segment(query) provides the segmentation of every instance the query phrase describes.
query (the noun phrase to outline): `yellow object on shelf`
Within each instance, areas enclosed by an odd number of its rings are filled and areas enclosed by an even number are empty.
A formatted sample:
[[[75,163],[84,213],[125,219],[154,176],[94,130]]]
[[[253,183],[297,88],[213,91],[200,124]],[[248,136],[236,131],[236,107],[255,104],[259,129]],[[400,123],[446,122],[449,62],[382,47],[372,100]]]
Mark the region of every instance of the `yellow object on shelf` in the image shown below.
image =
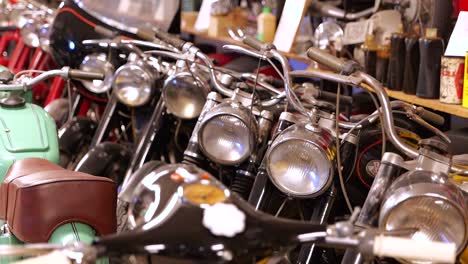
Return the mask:
[[[462,102],[462,106],[466,108],[468,108],[468,52],[466,52],[465,61],[464,78],[463,95]]]
[[[274,16],[271,12],[271,8],[267,7],[263,7],[263,11],[257,18],[257,29],[258,39],[265,42],[270,43],[272,43],[274,39],[276,31],[276,16]]]
[[[226,15],[211,15],[210,19],[210,23],[208,31],[208,36],[213,37],[228,36],[228,29],[232,27],[233,27],[233,23],[234,19],[232,14],[230,13]]]

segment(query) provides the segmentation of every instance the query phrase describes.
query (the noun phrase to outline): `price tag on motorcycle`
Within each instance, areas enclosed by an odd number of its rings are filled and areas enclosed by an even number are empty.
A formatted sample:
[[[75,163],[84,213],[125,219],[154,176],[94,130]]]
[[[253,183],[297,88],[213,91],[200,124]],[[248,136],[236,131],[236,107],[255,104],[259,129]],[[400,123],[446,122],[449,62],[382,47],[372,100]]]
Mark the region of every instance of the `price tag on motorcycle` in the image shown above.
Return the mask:
[[[347,23],[345,27],[344,33],[343,42],[344,45],[348,45],[362,43],[364,42],[368,31],[369,30],[370,20],[362,20],[364,21],[353,22]]]

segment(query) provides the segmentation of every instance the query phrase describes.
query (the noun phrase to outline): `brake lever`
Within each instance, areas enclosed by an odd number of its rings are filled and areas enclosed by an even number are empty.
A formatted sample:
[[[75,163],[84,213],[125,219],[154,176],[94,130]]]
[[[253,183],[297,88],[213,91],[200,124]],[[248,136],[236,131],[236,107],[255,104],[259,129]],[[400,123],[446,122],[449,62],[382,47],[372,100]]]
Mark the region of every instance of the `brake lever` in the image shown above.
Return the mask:
[[[234,28],[228,28],[228,33],[233,40],[240,42],[242,42],[245,36],[245,33],[240,28],[236,27]]]
[[[422,126],[423,126],[427,128],[432,131],[432,132],[438,136],[444,141],[447,143],[451,143],[451,142],[450,138],[437,128],[430,124],[426,121],[416,114],[411,112],[409,113],[407,112],[409,118]]]

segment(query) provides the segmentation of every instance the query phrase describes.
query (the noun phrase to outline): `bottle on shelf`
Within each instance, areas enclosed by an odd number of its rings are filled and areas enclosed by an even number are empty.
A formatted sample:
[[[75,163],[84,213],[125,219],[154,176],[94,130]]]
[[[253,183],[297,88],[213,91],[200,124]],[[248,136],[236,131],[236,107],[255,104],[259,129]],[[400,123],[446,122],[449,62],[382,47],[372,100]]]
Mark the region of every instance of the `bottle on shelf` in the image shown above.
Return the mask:
[[[375,42],[375,39],[373,34],[368,34],[363,45],[361,47],[364,53],[364,68],[366,72],[367,73],[375,77],[376,75],[377,52],[377,46]]]
[[[382,45],[378,46],[377,54],[376,69],[376,76],[375,74],[376,79],[382,83],[387,86],[388,84],[387,76],[388,74],[388,69],[390,53],[390,48],[389,44],[384,44],[386,45]]]
[[[403,79],[405,68],[404,70],[405,62],[405,39],[406,35],[403,32],[403,27],[401,24],[399,31],[392,34],[390,40],[390,53],[388,75],[387,79],[388,83],[388,88],[392,90],[402,90]]]
[[[257,29],[258,39],[265,42],[270,43],[272,43],[274,39],[276,31],[276,16],[272,14],[272,10],[271,7],[264,7],[261,14],[257,16]]]
[[[440,86],[440,80],[441,60],[444,50],[444,43],[442,39],[437,36],[437,29],[433,28],[426,28],[426,36],[419,39],[420,61],[416,95],[423,98],[434,99],[439,98]]]
[[[403,81],[402,87],[404,93],[414,95],[416,94],[417,84],[419,69],[420,58],[419,43],[418,44],[419,38],[419,27],[416,25],[412,33],[408,35],[405,39],[405,61]]]

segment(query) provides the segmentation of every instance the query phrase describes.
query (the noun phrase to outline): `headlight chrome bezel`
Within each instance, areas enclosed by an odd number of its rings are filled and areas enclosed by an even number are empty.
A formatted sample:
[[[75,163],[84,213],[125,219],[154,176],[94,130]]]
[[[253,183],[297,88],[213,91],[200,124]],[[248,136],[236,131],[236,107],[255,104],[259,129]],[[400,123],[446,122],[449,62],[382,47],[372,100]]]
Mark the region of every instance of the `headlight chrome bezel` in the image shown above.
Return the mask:
[[[282,192],[291,197],[300,198],[314,198],[324,193],[331,185],[335,169],[335,165],[336,150],[333,138],[330,132],[325,129],[311,126],[307,124],[296,124],[281,132],[274,140],[265,154],[266,165],[266,169],[270,179],[275,186]],[[271,164],[272,155],[274,151],[279,151],[278,147],[293,141],[297,141],[307,143],[313,145],[318,150],[317,154],[321,160],[326,162],[325,166],[328,175],[323,175],[319,177],[327,177],[327,178],[318,190],[305,193],[292,190],[286,187],[280,180],[275,177]]]
[[[142,106],[148,103],[151,99],[155,89],[154,85],[157,77],[151,70],[142,63],[138,61],[134,62],[130,62],[118,68],[115,72],[113,76],[112,84],[113,92],[116,96],[119,101],[124,104],[131,107],[137,107]],[[139,100],[132,101],[128,100],[123,92],[123,87],[119,87],[118,83],[120,75],[124,74],[127,71],[139,71],[140,74],[131,73],[130,76],[136,76],[133,78],[142,78],[144,83],[144,87],[133,85],[135,86],[131,88],[137,88],[138,95],[134,98]],[[143,94],[146,97],[142,97]]]
[[[220,104],[214,107],[205,115],[198,131],[198,144],[203,154],[211,160],[219,164],[228,166],[237,165],[245,161],[252,153],[255,149],[258,141],[258,125],[257,121],[254,116],[249,109],[238,102],[231,101],[227,101]],[[222,116],[229,116],[234,117],[241,121],[247,127],[249,131],[248,136],[249,138],[248,151],[237,160],[233,160],[221,159],[215,155],[213,155],[206,149],[205,142],[203,142],[203,133],[206,125],[214,119]]]
[[[209,83],[201,76],[184,71],[170,75],[164,82],[163,91],[163,99],[167,108],[169,112],[182,119],[192,119],[197,118],[200,114],[206,100],[206,98],[210,90],[209,87]],[[194,83],[190,84],[197,87],[195,91],[193,91],[196,96],[200,95],[198,99],[202,99],[203,100],[198,100],[200,104],[197,108],[199,108],[190,115],[183,113],[179,110],[180,106],[175,104],[170,100],[170,93],[185,92],[185,91],[169,89],[178,86],[172,83],[177,80],[185,79],[186,78],[195,78]]]
[[[95,53],[85,56],[80,66],[80,70],[88,71],[97,72],[103,73],[105,77],[104,80],[100,81],[100,87],[97,89],[94,81],[81,81],[84,87],[88,90],[94,93],[99,94],[106,93],[111,89],[113,84],[114,74],[115,69],[113,64],[107,58],[106,54],[100,53]]]
[[[450,182],[449,178],[443,174],[438,174],[428,171],[410,171],[400,176],[397,180],[393,182],[391,186],[387,191],[382,204],[379,217],[379,226],[385,228],[386,228],[388,219],[391,215],[393,209],[397,209],[398,207],[406,202],[419,198],[424,198],[444,201],[455,209],[460,215],[464,224],[465,230],[464,237],[460,245],[457,245],[457,253],[460,253],[465,247],[468,242],[468,207],[462,192],[457,186]]]

